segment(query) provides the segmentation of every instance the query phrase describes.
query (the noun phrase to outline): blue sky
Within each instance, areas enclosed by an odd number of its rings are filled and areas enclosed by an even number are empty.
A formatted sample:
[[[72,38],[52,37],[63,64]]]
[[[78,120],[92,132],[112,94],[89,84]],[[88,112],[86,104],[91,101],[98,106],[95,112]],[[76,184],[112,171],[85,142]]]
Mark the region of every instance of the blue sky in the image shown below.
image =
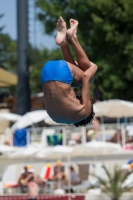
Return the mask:
[[[36,20],[36,23],[34,20],[34,0],[29,0],[29,40],[31,44],[35,45],[39,48],[42,48],[40,47],[45,46],[50,49],[54,48],[56,46],[55,41],[53,36],[44,35],[43,32],[43,28],[41,24],[41,23]],[[17,29],[16,25],[17,23],[16,8],[16,4],[17,0],[0,0],[0,14],[4,14],[3,18],[0,21],[0,27],[4,25],[5,27],[3,31],[4,33],[8,33],[11,37],[13,39],[17,39]],[[34,31],[35,29],[36,31]],[[36,34],[34,33],[36,32]]]

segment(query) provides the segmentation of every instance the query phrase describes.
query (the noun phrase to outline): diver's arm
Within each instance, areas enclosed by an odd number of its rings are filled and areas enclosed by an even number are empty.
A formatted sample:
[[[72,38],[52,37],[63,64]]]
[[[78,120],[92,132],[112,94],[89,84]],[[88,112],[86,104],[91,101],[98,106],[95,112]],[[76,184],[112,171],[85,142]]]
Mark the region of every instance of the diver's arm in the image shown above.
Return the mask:
[[[85,115],[88,116],[88,112],[89,113],[91,112],[91,108],[90,95],[90,82],[89,82],[92,76],[94,76],[94,74],[95,74],[97,70],[97,66],[93,63],[91,61],[91,67],[85,71],[83,76],[82,79],[82,103]]]

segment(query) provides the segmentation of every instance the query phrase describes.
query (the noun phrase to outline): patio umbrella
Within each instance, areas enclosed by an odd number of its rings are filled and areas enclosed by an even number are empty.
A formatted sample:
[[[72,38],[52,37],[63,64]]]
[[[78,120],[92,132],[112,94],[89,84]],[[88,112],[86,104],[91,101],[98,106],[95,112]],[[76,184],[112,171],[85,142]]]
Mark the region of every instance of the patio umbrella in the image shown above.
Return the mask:
[[[20,118],[21,120],[21,116],[17,114],[11,113],[2,113],[4,112],[0,113],[0,120],[4,120],[13,121],[14,122],[19,120]]]
[[[13,85],[17,85],[17,76],[14,74],[9,72],[2,68],[0,68],[0,87],[9,87]]]
[[[50,147],[46,147],[40,150],[36,155],[37,158],[44,158],[42,159],[46,158],[50,160],[55,159],[60,159],[68,156],[68,154],[71,154],[74,149],[73,147],[66,146],[60,145],[56,145],[58,146]]]
[[[107,106],[103,107],[105,106],[100,106],[99,102],[98,102],[94,104],[93,105],[93,106],[96,118],[97,117],[101,117],[105,115],[109,110],[109,107]]]
[[[18,147],[17,149],[17,147],[13,150],[15,151],[8,156],[11,158],[18,158],[33,157],[39,150],[40,152],[41,147],[34,145],[29,145],[25,147]]]
[[[0,144],[0,152],[3,153],[7,152],[11,152],[15,150],[14,147],[2,144]]]
[[[103,113],[98,112],[97,111],[96,116],[102,117],[104,116],[106,117],[110,117],[117,118],[117,128],[120,128],[120,118],[125,117],[125,118],[130,117],[132,117],[133,115],[133,103],[128,101],[118,100],[108,100],[106,101],[97,102],[94,104],[94,108],[97,110],[101,110],[102,112]],[[125,144],[125,131],[123,126],[122,129],[122,133],[123,137],[122,138],[122,143],[124,147]],[[102,122],[103,126],[102,124],[103,133],[105,132],[105,128],[103,123]],[[103,120],[103,118],[100,119]],[[105,137],[105,134],[104,135]]]
[[[89,156],[100,155],[111,152],[117,152],[122,150],[121,146],[119,144],[115,144],[110,142],[105,142],[95,141],[91,141],[93,142],[88,142],[82,145],[76,145],[74,148],[74,149],[71,154],[71,157],[76,157]]]
[[[73,147],[68,146],[58,145],[54,147],[47,147],[43,149],[40,150],[36,155],[36,157],[41,158],[47,158],[50,160],[54,159],[58,159],[67,158],[69,154],[70,157],[76,157],[89,156],[100,155],[105,154],[111,152],[117,152],[122,150],[122,149],[120,145],[121,144],[117,144],[109,142],[91,141],[93,142],[89,142],[82,145],[83,144],[73,146]]]
[[[35,156],[37,158],[39,158],[42,159],[40,158],[45,159],[45,158],[48,159],[50,155],[52,155],[54,147],[44,147],[46,148],[42,148],[39,152],[37,152]]]
[[[87,152],[87,155],[95,153],[95,155],[99,155],[109,153],[119,152],[122,151],[122,148],[120,144],[113,143],[109,142],[93,141],[91,142],[89,142],[85,144],[86,151],[87,149],[89,150],[85,152]]]
[[[44,110],[36,110],[38,111],[33,111],[29,112],[22,116],[20,120],[19,119],[16,123],[15,122],[11,128],[13,132],[14,131],[17,129],[22,129],[32,125],[32,124],[37,123],[41,121],[42,121],[48,117],[48,115],[46,111]]]
[[[68,157],[68,155],[72,155],[71,154],[74,150],[74,148],[72,147],[60,145],[56,145],[58,146],[55,146],[53,150],[54,156],[59,158]]]
[[[96,117],[97,116],[101,117],[99,116],[112,117],[117,118],[128,117],[132,117],[133,115],[133,103],[128,101],[118,100],[108,100],[106,101],[100,101],[95,103],[94,105],[94,109],[96,113]]]

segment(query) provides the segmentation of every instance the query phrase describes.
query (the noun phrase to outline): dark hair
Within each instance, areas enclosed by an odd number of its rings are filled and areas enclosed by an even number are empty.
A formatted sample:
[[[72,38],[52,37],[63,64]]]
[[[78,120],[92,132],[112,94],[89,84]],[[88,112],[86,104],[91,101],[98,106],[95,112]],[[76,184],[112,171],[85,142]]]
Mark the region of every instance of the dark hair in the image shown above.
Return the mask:
[[[24,166],[24,170],[27,171],[28,171],[28,167],[26,166]]]
[[[70,167],[70,168],[73,172],[74,168],[71,166]]]
[[[87,118],[76,123],[73,124],[77,127],[81,126],[85,126],[93,120],[94,118],[95,112],[94,114],[93,105],[91,100],[90,98],[91,104],[91,112],[89,116]],[[77,94],[79,95],[76,95],[76,98],[80,100],[81,98],[82,100],[82,98],[81,94]]]

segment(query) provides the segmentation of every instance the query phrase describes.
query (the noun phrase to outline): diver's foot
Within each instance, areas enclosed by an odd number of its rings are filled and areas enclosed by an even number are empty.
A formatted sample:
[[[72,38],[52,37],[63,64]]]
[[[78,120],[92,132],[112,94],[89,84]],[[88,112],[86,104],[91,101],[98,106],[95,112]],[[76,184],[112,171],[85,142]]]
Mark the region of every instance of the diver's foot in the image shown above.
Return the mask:
[[[66,35],[67,27],[66,29],[66,24],[63,18],[61,17],[59,17],[56,28],[56,34],[57,32],[56,39],[56,43],[59,47],[60,46],[64,45],[68,43],[67,40]]]
[[[70,20],[70,27],[67,31],[67,34],[70,39],[73,38],[77,37],[78,21],[77,20],[71,19]]]

